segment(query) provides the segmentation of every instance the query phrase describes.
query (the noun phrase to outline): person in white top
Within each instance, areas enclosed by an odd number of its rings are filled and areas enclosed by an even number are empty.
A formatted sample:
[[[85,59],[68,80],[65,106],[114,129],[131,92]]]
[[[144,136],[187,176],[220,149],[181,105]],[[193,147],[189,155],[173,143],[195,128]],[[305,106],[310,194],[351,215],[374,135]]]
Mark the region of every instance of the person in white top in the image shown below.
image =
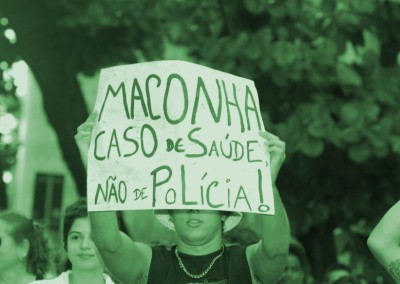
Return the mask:
[[[89,283],[94,284],[114,284],[114,283],[110,276],[104,273],[104,264],[98,251],[90,236],[91,230],[87,210],[86,199],[81,199],[68,207],[65,212],[63,227],[63,233],[64,247],[67,253],[68,259],[70,261],[72,269],[61,273],[57,278],[41,280],[31,282],[31,284],[85,284]]]
[[[32,281],[43,278],[49,267],[49,248],[47,239],[45,236],[43,227],[32,220],[22,215],[12,212],[0,212],[0,284],[26,284]]]

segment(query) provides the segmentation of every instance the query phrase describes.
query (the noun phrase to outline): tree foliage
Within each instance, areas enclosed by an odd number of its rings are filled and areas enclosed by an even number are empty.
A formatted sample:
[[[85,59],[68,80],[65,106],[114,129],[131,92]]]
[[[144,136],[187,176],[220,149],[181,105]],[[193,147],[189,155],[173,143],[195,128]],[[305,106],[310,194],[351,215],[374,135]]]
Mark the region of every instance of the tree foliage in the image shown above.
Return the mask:
[[[361,216],[353,216],[348,206],[335,212],[324,212],[332,208],[323,205],[330,201],[325,192],[337,192],[333,202],[346,197],[352,181],[356,182],[353,189],[356,193],[351,202],[356,208],[369,202],[357,202],[364,192],[369,192],[382,187],[383,180],[390,179],[387,191],[393,191],[398,180],[395,175],[390,177],[389,163],[398,170],[398,155],[400,151],[400,113],[398,107],[400,100],[399,35],[400,7],[396,1],[360,0],[355,1],[307,0],[269,1],[265,0],[225,1],[131,1],[104,0],[100,1],[64,1],[58,6],[68,12],[58,23],[63,29],[80,31],[93,50],[79,60],[83,65],[80,70],[96,69],[103,64],[161,59],[166,46],[183,47],[183,52],[172,55],[178,58],[189,59],[218,69],[252,79],[256,82],[267,127],[278,133],[288,144],[290,179],[298,180],[296,187],[302,190],[309,207],[315,210],[314,203],[319,204],[315,218],[324,220],[331,214],[337,214],[350,222]],[[315,180],[316,188],[310,189],[309,179]],[[293,171],[298,166],[310,172]],[[328,172],[316,175],[322,167]],[[287,189],[289,196],[294,189]],[[380,163],[384,171],[377,168]],[[358,171],[360,178],[355,180]]]

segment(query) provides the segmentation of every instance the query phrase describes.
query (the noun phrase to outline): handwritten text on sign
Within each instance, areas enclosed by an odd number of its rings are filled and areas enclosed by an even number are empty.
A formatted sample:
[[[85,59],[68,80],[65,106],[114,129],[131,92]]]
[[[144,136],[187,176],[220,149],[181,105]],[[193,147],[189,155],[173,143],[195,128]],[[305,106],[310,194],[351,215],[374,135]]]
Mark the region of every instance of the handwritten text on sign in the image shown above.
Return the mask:
[[[252,81],[195,64],[179,61],[160,61],[102,69],[95,109],[98,113],[98,119],[93,131],[91,145],[89,152],[88,183],[89,211],[156,209],[209,209],[274,214],[268,154],[263,145],[264,141],[257,133],[264,128],[259,108],[257,92]]]

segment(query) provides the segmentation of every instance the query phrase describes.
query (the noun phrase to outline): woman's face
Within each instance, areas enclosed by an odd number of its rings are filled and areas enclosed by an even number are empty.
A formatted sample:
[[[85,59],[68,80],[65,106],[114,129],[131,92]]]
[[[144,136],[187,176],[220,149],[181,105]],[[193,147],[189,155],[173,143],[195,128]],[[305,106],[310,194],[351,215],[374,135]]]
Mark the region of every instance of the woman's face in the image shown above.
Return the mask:
[[[187,243],[195,245],[200,245],[206,243],[212,239],[217,235],[221,235],[222,230],[221,225],[221,221],[227,217],[222,216],[219,211],[211,210],[172,210],[171,215],[172,220],[175,226],[176,233],[180,239]]]
[[[67,241],[67,254],[70,261],[72,265],[72,270],[82,270],[86,271],[91,270],[96,270],[100,269],[103,270],[104,266],[102,260],[98,251],[95,245],[90,236],[91,231],[89,222],[88,218],[79,218],[74,221],[68,234]]]
[[[19,251],[20,249],[18,245],[10,235],[11,229],[9,225],[4,221],[0,219],[0,272],[4,271],[21,263],[19,256]]]

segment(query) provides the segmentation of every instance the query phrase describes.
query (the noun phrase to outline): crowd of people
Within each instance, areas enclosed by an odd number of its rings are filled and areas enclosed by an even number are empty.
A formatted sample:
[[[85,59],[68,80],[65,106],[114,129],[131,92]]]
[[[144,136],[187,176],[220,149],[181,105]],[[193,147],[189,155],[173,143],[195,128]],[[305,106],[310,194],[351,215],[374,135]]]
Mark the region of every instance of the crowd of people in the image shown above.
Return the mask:
[[[155,210],[154,214],[158,221],[175,233],[176,243],[167,247],[136,242],[129,236],[120,230],[116,212],[88,212],[86,200],[81,199],[67,207],[63,215],[62,238],[67,260],[61,271],[55,271],[50,246],[43,228],[33,220],[13,212],[1,212],[0,217],[0,284],[48,284],[107,283],[228,283],[232,284],[249,283],[273,283],[302,284],[315,283],[305,249],[300,242],[291,237],[289,222],[275,183],[285,156],[285,143],[272,134],[265,131],[259,134],[265,141],[265,147],[270,153],[271,161],[270,165],[275,207],[275,216],[266,215],[260,216],[260,235],[242,232],[236,235],[241,237],[227,238],[226,233],[232,230],[240,221],[243,215],[239,212],[223,212],[208,210]],[[368,245],[376,258],[390,274],[396,283],[400,283],[400,201],[387,212],[373,231],[368,241]],[[348,265],[336,263],[327,269],[323,280],[324,284],[368,283],[360,275],[356,275]],[[86,158],[95,116],[91,116],[78,130],[76,137],[82,156]]]

